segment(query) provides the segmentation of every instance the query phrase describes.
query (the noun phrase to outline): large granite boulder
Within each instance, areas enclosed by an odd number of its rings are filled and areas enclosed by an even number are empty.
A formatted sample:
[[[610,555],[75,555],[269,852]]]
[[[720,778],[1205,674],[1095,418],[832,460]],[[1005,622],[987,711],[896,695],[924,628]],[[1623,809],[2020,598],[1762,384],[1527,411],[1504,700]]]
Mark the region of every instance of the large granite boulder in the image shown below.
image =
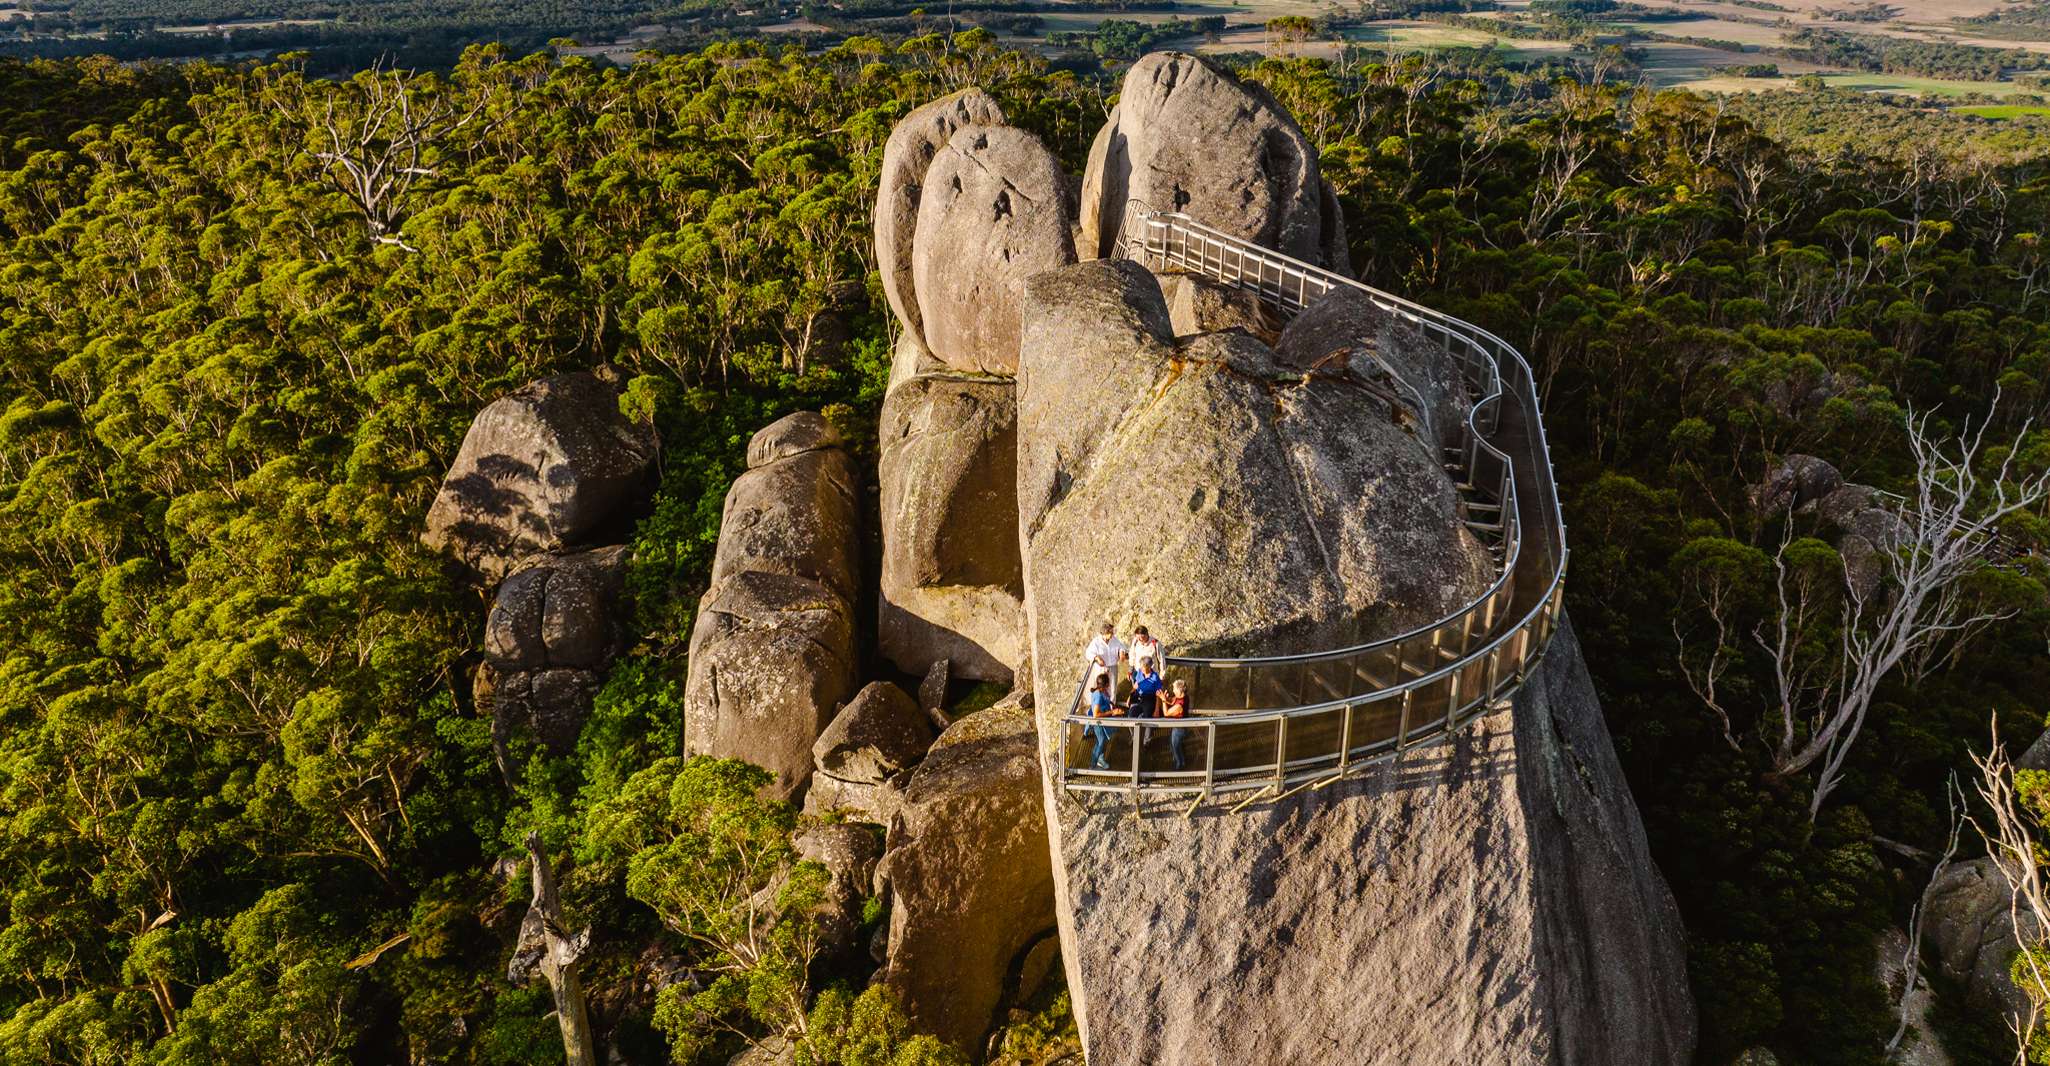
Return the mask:
[[[792,840],[800,860],[819,863],[827,875],[826,893],[817,913],[822,951],[830,957],[865,948],[858,935],[863,921],[864,902],[871,896],[875,869],[882,853],[881,843],[874,829],[852,823],[807,825]]]
[[[1293,120],[1263,87],[1241,81],[1202,58],[1181,53],[1155,52],[1134,63],[1125,76],[1118,103],[1090,149],[1078,207],[1083,259],[1107,257],[1117,248],[1128,203],[1159,212],[1181,212],[1223,232],[1345,274],[1351,274],[1342,215],[1334,195],[1321,178],[1316,150]]]
[[[914,700],[895,684],[881,680],[865,686],[837,715],[813,745],[817,770],[853,782],[881,782],[920,761],[934,740],[934,729]]]
[[[1018,395],[1021,435],[1018,459],[1019,510],[1040,694],[1073,692],[1085,642],[1097,621],[1144,622],[1171,646],[1199,655],[1293,646],[1334,647],[1432,622],[1478,594],[1492,580],[1493,564],[1483,547],[1460,523],[1457,496],[1433,445],[1423,442],[1406,414],[1357,374],[1306,375],[1282,368],[1267,347],[1243,333],[1206,334],[1177,346],[1159,289],[1146,269],[1125,261],[1098,261],[1039,275],[1029,285]]]
[[[1827,497],[1843,486],[1842,476],[1834,465],[1818,457],[1804,454],[1790,454],[1783,457],[1768,470],[1765,480],[1749,489],[1753,505],[1761,513],[1770,515],[1781,514]]]
[[[714,584],[740,572],[757,571],[802,577],[825,585],[850,602],[859,594],[860,547],[856,473],[837,435],[817,413],[799,411],[759,431],[749,445],[749,469],[733,482],[726,497],[711,579]]]
[[[951,659],[954,674],[974,679],[1009,682],[1024,653],[1021,562],[1018,551],[1015,484],[1016,428],[1015,387],[1010,379],[949,374],[919,375],[889,390],[881,412],[879,479],[883,545],[878,637],[882,652],[907,673],[922,675],[936,659]]]
[[[518,761],[514,741],[522,735],[531,738],[552,754],[565,755],[573,751],[603,678],[595,670],[571,668],[505,671],[487,660],[479,669],[473,685],[473,696],[481,712],[490,717],[495,756],[502,772],[510,778]]]
[[[728,491],[710,588],[702,599],[690,643],[685,700],[685,745],[691,753],[746,759],[777,774],[771,791],[781,799],[798,795],[813,774],[812,744],[837,710],[854,692],[858,662],[853,607],[860,583],[859,529],[854,468],[836,436],[815,413],[791,415],[759,432],[749,446],[750,467]]]
[[[1059,786],[1055,755],[1092,623],[1143,621],[1169,645],[1197,654],[1308,652],[1403,631],[1469,602],[1492,578],[1488,558],[1459,522],[1456,497],[1429,443],[1350,368],[1302,375],[1245,334],[1210,334],[1176,345],[1157,285],[1130,263],[1090,263],[1042,275],[1029,284],[1019,383],[1019,500],[1043,761],[1064,961],[1091,1063],[1464,1062],[1661,1066],[1689,1061],[1695,1031],[1676,912],[1654,868],[1576,645],[1563,633],[1509,708],[1482,716],[1449,742],[1414,747],[1398,765],[1234,813],[1228,805],[1133,807],[1124,797],[1075,798]],[[1133,456],[1146,458],[1137,491]]]
[[[914,1026],[971,1052],[979,1052],[1033,944],[1055,925],[1046,824],[1041,813],[1039,771],[1031,711],[991,709],[971,715],[950,727],[912,775],[900,809],[890,827],[877,877],[891,901],[887,967],[881,978],[899,995]]]
[[[1169,312],[1171,328],[1178,338],[1230,329],[1241,329],[1266,342],[1273,343],[1279,334],[1274,317],[1254,292],[1213,281],[1198,275],[1168,273],[1158,277]]]
[[[491,714],[496,754],[503,769],[512,770],[512,738],[524,732],[558,755],[571,751],[603,679],[603,671],[620,649],[622,633],[619,602],[630,552],[625,545],[548,557],[502,582],[486,621],[484,660],[473,693]]]
[[[796,796],[812,776],[812,744],[838,708],[854,691],[856,680],[855,629],[849,603],[826,586],[808,579],[749,570],[714,585],[703,598],[691,638],[685,700],[685,747],[689,753],[743,759],[775,772],[774,796],[786,799]]]
[[[497,581],[534,556],[587,542],[618,519],[622,510],[647,485],[647,475],[659,449],[659,437],[652,425],[630,421],[619,410],[617,389],[591,372],[574,372],[534,381],[491,403],[475,418],[429,511],[423,541],[432,547],[448,550],[489,581]]]
[[[2031,1010],[2028,994],[2011,980],[2010,969],[2019,947],[2010,912],[2012,899],[2009,885],[1991,857],[1952,863],[1925,893],[1922,926],[1925,945],[1933,951],[1935,962],[1947,978],[1963,987],[1970,1002],[1981,1010],[1998,1010],[2011,1019],[2023,1017]],[[2033,933],[2034,920],[2024,907],[2019,916]]]
[[[874,224],[874,238],[885,297],[894,314],[916,344],[923,346],[923,325],[913,285],[912,247],[929,165],[958,129],[968,125],[997,126],[1006,121],[999,105],[979,88],[967,88],[916,108],[894,127],[885,144]]]
[[[1072,227],[1066,184],[1057,159],[1031,133],[1005,126],[965,126],[936,154],[927,172],[913,240],[913,280],[925,342],[940,362],[962,371],[1007,374],[1015,371],[1018,342],[1018,306],[1024,280],[1039,271],[1074,262]]]
[[[486,659],[506,670],[601,667],[617,653],[621,632],[618,603],[631,550],[621,545],[551,557],[506,579],[498,588],[486,625],[484,648]]]
[[[1440,443],[1453,446],[1463,440],[1462,430],[1473,404],[1464,369],[1445,349],[1411,324],[1377,307],[1365,292],[1347,287],[1336,289],[1291,319],[1275,344],[1276,358],[1286,366],[1307,371],[1350,373],[1376,389],[1416,408]]]
[[[1811,504],[1816,514],[1839,529],[1837,548],[1843,559],[1847,579],[1860,595],[1868,599],[1875,594],[1884,575],[1886,563],[1884,554],[1900,543],[1904,528],[1893,502],[1870,486],[1846,483],[1816,497]],[[1817,474],[1808,478],[1811,484],[1827,484],[1827,475]]]

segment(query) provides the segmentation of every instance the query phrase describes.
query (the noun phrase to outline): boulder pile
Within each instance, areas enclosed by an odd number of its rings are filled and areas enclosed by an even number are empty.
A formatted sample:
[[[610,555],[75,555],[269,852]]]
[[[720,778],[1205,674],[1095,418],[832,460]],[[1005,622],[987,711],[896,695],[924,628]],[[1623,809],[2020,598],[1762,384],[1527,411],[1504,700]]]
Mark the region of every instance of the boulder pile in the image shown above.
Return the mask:
[[[888,909],[867,950],[914,1024],[979,1057],[996,1027],[1062,964],[1090,1063],[1415,1062],[1677,1066],[1692,1059],[1695,1026],[1676,911],[1651,859],[1570,625],[1562,628],[1521,688],[1462,729],[1349,779],[1244,806],[1156,804],[1066,791],[1058,758],[1087,639],[1100,623],[1147,626],[1183,655],[1320,651],[1406,632],[1472,602],[1497,576],[1443,460],[1478,398],[1442,348],[1350,289],[1325,297],[1288,321],[1242,291],[1116,258],[1131,205],[1169,212],[1347,274],[1345,222],[1310,141],[1269,94],[1196,57],[1162,52],[1135,62],[1078,183],[986,93],[968,89],[910,111],[886,140],[874,227],[883,292],[900,328],[878,432],[879,574],[864,573],[861,470],[822,415],[792,414],[757,433],[725,502],[718,547],[689,648],[685,748],[768,767],[773,795],[805,804],[797,851],[829,872],[820,930],[836,965],[857,965],[872,894]],[[564,751],[617,645],[624,548],[604,548],[657,450],[651,429],[622,420],[600,377],[540,381],[480,414],[430,522],[429,538],[497,581],[480,687],[508,724]],[[1884,510],[1817,461],[1788,465],[1758,491],[1761,507],[1817,507],[1857,536],[1883,539]],[[1992,971],[2002,950],[1977,898],[1959,887],[1930,935],[1959,976]],[[975,713],[948,714],[954,679],[1010,684],[1010,696]],[[860,611],[877,594],[873,648]],[[875,680],[871,650],[897,671]]]
[[[726,498],[710,587],[703,597],[690,642],[685,702],[685,743],[688,753],[745,759],[775,773],[774,793],[785,799],[800,795],[813,774],[813,745],[828,722],[855,690],[858,664],[854,605],[860,579],[859,526],[855,470],[836,432],[816,413],[801,411],[764,428],[749,442],[747,471],[735,480]]]
[[[534,381],[489,404],[473,421],[428,515],[423,542],[453,555],[468,572],[498,586],[487,620],[483,660],[472,679],[472,700],[492,719],[494,750],[502,773],[512,774],[515,738],[526,736],[559,755],[573,749],[608,664],[621,651],[620,602],[630,551],[623,545],[588,547],[625,536],[627,522],[645,494],[660,440],[652,425],[627,419],[620,411],[616,375],[607,368],[599,372],[572,372]]]
[[[996,102],[972,88],[924,105],[902,119],[886,143],[876,219],[876,246],[885,292],[902,330],[882,419],[879,471],[884,559],[878,608],[878,646],[901,670],[920,676],[938,659],[950,659],[954,676],[1009,683],[1023,658],[1022,583],[1010,497],[1016,441],[1014,392],[1020,300],[1025,280],[1039,271],[1074,262],[1072,192],[1057,160],[1033,135],[1009,126]]]

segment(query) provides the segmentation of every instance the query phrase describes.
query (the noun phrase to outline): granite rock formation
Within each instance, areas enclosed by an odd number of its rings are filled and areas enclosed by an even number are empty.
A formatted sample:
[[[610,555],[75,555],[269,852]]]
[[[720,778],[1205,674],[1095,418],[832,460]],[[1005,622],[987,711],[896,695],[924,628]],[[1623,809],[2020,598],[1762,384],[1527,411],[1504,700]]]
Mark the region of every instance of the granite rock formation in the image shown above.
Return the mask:
[[[1072,225],[1066,185],[1057,159],[1031,134],[1008,126],[964,125],[934,157],[927,171],[912,244],[912,273],[925,344],[939,361],[958,371],[1011,374],[1017,365],[1019,297],[1026,278],[1040,271],[1073,262]]]
[[[979,88],[967,88],[917,107],[895,126],[885,144],[873,233],[886,301],[914,344],[923,346],[923,327],[912,279],[912,247],[929,165],[958,129],[971,125],[1001,125],[1006,121],[999,105]]]
[[[1303,374],[1282,368],[1269,348],[1241,332],[1205,334],[1177,346],[1159,288],[1144,268],[1126,261],[1098,261],[1039,275],[1028,286],[1019,392],[1020,441],[1018,503],[1038,675],[1035,692],[1066,694],[1075,688],[1083,644],[1094,621],[1143,622],[1189,653],[1334,647],[1430,622],[1484,589],[1493,575],[1488,554],[1460,523],[1456,494],[1434,451],[1382,394],[1352,373]]]
[[[1158,277],[1169,312],[1171,328],[1178,338],[1231,329],[1240,329],[1270,344],[1279,336],[1274,316],[1253,293],[1214,282],[1200,276],[1169,273]]]
[[[518,732],[528,733],[556,755],[572,750],[608,664],[621,648],[620,598],[630,552],[624,545],[548,557],[502,582],[486,621],[483,662],[474,691],[492,714],[494,746],[502,768],[510,769],[509,741]]]
[[[877,877],[891,904],[887,965],[882,978],[902,999],[914,1026],[972,1052],[979,1052],[1016,977],[1030,959],[1028,950],[1055,926],[1046,822],[1042,818],[1034,723],[1030,710],[993,708],[966,717],[949,728],[913,773],[888,833]]]
[[[818,771],[856,782],[879,782],[909,768],[922,758],[934,739],[934,730],[914,700],[893,683],[878,681],[867,685],[846,704],[815,742],[813,750]]]
[[[1059,787],[1054,755],[1092,622],[1146,623],[1173,646],[1198,654],[1309,651],[1392,634],[1448,613],[1487,586],[1492,566],[1458,520],[1456,497],[1430,443],[1354,360],[1305,373],[1242,332],[1176,339],[1157,283],[1134,264],[1102,261],[1042,274],[1028,283],[1019,378],[1019,510],[1037,691],[1053,694],[1038,710],[1064,962],[1092,1064],[1260,1062],[1678,1064],[1691,1059],[1694,1027],[1676,911],[1654,868],[1570,630],[1507,708],[1480,717],[1455,736],[1349,781],[1233,813],[1220,805],[1179,818],[1181,804],[1135,816],[1128,800],[1080,800]],[[1129,522],[1131,456],[1142,455],[1159,522]],[[1390,363],[1423,369],[1432,355],[1398,331],[1380,333]]]
[[[2010,967],[2020,947],[2010,917],[2010,886],[1991,857],[1952,863],[1929,888],[1924,898],[1923,937],[1943,975],[1963,987],[1969,1001],[1981,1010],[1997,1011],[2010,1018],[2022,1017],[2031,1009],[2027,994],[2010,979]],[[2023,920],[2033,925],[2033,919],[2024,911]]]
[[[1376,306],[1366,294],[1352,289],[1339,289],[1316,301],[1289,322],[1275,343],[1276,358],[1291,369],[1348,373],[1402,405],[1414,408],[1441,444],[1456,444],[1474,402],[1460,368],[1446,352],[1415,327]]]
[[[1204,59],[1183,53],[1153,52],[1134,63],[1124,77],[1118,103],[1091,147],[1078,205],[1082,259],[1107,258],[1118,246],[1127,206],[1135,202],[1157,212],[1182,212],[1215,229],[1347,275],[1351,274],[1342,215],[1334,193],[1321,179],[1317,153],[1292,118],[1262,86],[1242,82]]]
[[[1010,379],[929,373],[912,378],[888,392],[880,419],[881,452],[878,475],[884,531],[878,637],[882,652],[906,672],[922,675],[936,659],[951,659],[954,671],[969,678],[1007,682],[1023,656],[1022,577],[1017,541],[1015,481],[1016,417],[1014,384]]]
[[[1818,501],[1837,491],[1845,483],[1835,465],[1815,456],[1797,453],[1784,456],[1768,471],[1765,481],[1749,490],[1754,507],[1763,514],[1780,514]]]
[[[750,467],[729,489],[709,591],[703,597],[690,643],[685,702],[685,746],[690,753],[746,759],[776,774],[772,791],[783,799],[798,795],[812,776],[814,740],[855,689],[858,662],[853,607],[860,580],[859,526],[853,463],[821,416],[809,412],[790,415],[759,432],[749,446]]]
[[[1677,912],[1654,867],[1571,630],[1563,632],[1511,707],[1476,720],[1460,733],[1347,782],[1234,814],[1222,806],[1184,820],[1164,806],[1137,815],[1117,801],[1083,803],[1050,790],[1070,978],[1092,1063],[1333,1062],[1391,1066],[1422,1062],[1636,1066],[1680,1066],[1692,1060],[1695,1028]]]
[[[993,101],[971,89],[915,110],[892,130],[877,207],[877,248],[887,296],[902,328],[883,417],[881,466],[884,561],[878,616],[881,650],[901,668],[916,675],[939,658],[951,659],[962,677],[1008,682],[1023,656],[1021,586],[1013,523],[1008,513],[1015,441],[1012,373],[1017,360],[1019,295],[1026,277],[1074,261],[1072,188],[1054,156],[1029,134],[1007,126]]]
[[[576,371],[532,382],[488,405],[473,421],[428,513],[423,542],[451,552],[490,583],[499,580],[536,556],[591,542],[643,488],[660,443],[653,426],[628,420],[619,410],[617,389],[594,373]]]

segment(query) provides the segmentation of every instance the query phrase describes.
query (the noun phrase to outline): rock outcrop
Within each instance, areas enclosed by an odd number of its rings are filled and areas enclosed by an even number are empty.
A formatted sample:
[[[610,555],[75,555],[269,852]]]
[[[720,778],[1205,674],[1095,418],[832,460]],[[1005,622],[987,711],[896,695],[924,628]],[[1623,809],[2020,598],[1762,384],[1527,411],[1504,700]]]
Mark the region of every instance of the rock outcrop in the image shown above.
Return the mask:
[[[630,554],[625,545],[549,557],[502,582],[486,622],[483,663],[475,690],[491,713],[495,746],[502,768],[510,768],[508,745],[514,734],[524,731],[557,755],[572,751],[606,667],[621,648],[620,597]]]
[[[1006,120],[998,104],[980,89],[970,87],[920,106],[897,123],[885,144],[874,224],[876,249],[886,300],[906,332],[918,345],[923,345],[923,325],[913,284],[912,249],[929,165],[958,129],[971,125],[1002,125]]]
[[[857,664],[853,605],[860,578],[859,528],[853,464],[819,415],[800,412],[759,431],[749,446],[750,467],[729,490],[709,589],[691,637],[685,700],[685,745],[690,753],[746,759],[777,774],[773,792],[786,799],[801,792],[813,772],[813,741],[855,689]]]
[[[1006,126],[994,102],[972,90],[918,108],[891,132],[877,208],[877,246],[886,293],[902,328],[884,411],[880,471],[884,557],[878,624],[882,652],[907,672],[920,673],[938,658],[952,659],[960,677],[1009,682],[1023,656],[1021,582],[1011,501],[1016,425],[1011,375],[1017,364],[1019,296],[1026,277],[1074,261],[1072,191],[1054,156],[1029,134]]]
[[[1909,1026],[1900,1044],[1888,1057],[1889,1066],[1953,1066],[1952,1060],[1936,1036],[1931,1025],[1931,1016],[1935,1003],[1935,994],[1925,981],[1918,980],[1912,992],[1907,989],[1909,975],[1907,967],[1908,936],[1898,928],[1888,927],[1875,938],[1874,975],[1892,1001],[1897,1002]]]
[[[877,877],[891,901],[887,966],[881,978],[901,997],[914,1026],[972,1052],[979,1052],[1010,986],[1029,961],[1029,949],[1055,926],[1046,823],[1042,817],[1035,729],[1031,711],[991,709],[965,717],[947,730],[911,776],[902,805],[890,827]]]
[[[1339,646],[1432,621],[1485,588],[1493,573],[1487,553],[1459,522],[1456,493],[1435,455],[1397,409],[1364,379],[1348,373],[1305,375],[1282,368],[1269,348],[1241,333],[1206,334],[1177,346],[1159,289],[1146,269],[1125,261],[1098,261],[1040,275],[1029,283],[1019,389],[1019,424],[1036,428],[1019,443],[1018,490],[1039,693],[1072,692],[1083,645],[1095,620],[1143,621],[1174,646],[1196,655]]]
[[[575,371],[532,382],[488,405],[474,420],[428,514],[423,542],[451,552],[488,581],[496,582],[536,555],[588,543],[619,516],[622,509],[646,484],[647,474],[659,450],[659,437],[651,425],[629,421],[619,410],[617,389],[593,373]]]
[[[1290,321],[1275,343],[1276,358],[1291,369],[1349,373],[1400,404],[1412,407],[1442,445],[1456,444],[1474,403],[1459,367],[1445,351],[1416,328],[1377,307],[1365,293],[1342,288],[1318,300]]]
[[[1164,274],[1158,278],[1169,312],[1171,328],[1178,338],[1231,329],[1243,330],[1271,345],[1279,335],[1272,316],[1258,297],[1248,290],[1233,288],[1196,275]]]
[[[863,905],[869,896],[882,845],[874,829],[854,824],[815,824],[800,831],[792,841],[800,860],[820,863],[828,878],[824,900],[818,913],[820,938],[825,955],[844,954],[859,947],[858,936],[863,917]]]
[[[1578,650],[1567,632],[1509,707],[1360,778],[1233,813],[1221,805],[1179,818],[1181,803],[1137,818],[1124,798],[1085,802],[1060,789],[1052,762],[1091,622],[1145,623],[1171,645],[1198,654],[1309,651],[1392,634],[1445,614],[1486,587],[1491,565],[1459,521],[1455,494],[1427,441],[1356,365],[1303,374],[1244,333],[1208,334],[1177,344],[1158,287],[1142,268],[1105,261],[1040,275],[1028,284],[1019,388],[1019,504],[1037,691],[1054,694],[1039,711],[1065,963],[1092,1064],[1355,1061],[1638,1065],[1688,1062],[1695,1032],[1676,911],[1651,861]],[[1143,456],[1151,521],[1131,521],[1133,456]],[[1422,362],[1430,353],[1403,349],[1387,356]]]
[[[2010,888],[1991,857],[1952,863],[1924,894],[1923,937],[1944,975],[1964,988],[1969,1001],[1979,1009],[1999,1011],[2011,1019],[2021,1017],[2031,1009],[2027,994],[2010,979],[2010,967],[2020,948],[2010,918]],[[2024,911],[2023,920],[2033,925],[2033,920]]]
[[[1243,82],[1195,55],[1157,51],[1135,62],[1124,77],[1118,103],[1091,148],[1079,198],[1080,258],[1093,259],[1112,255],[1118,244],[1127,206],[1135,202],[1157,212],[1181,212],[1223,232],[1345,274],[1351,274],[1341,210],[1334,195],[1321,179],[1316,151],[1294,121],[1263,87]]]
[[[711,580],[714,585],[737,573],[754,572],[780,574],[818,582],[850,602],[859,594],[860,548],[856,474],[836,432],[816,413],[802,412],[788,416],[758,432],[749,445],[748,470],[733,482],[725,501]]]
[[[1751,487],[1749,491],[1754,507],[1761,513],[1771,515],[1784,513],[1822,499],[1843,486],[1842,476],[1834,465],[1818,457],[1804,454],[1788,454],[1773,465],[1762,483]]]
[[[1163,806],[1138,815],[1121,802],[1080,803],[1052,790],[1066,955],[1091,1063],[1343,1062],[1385,1066],[1426,1062],[1598,1066],[1679,1066],[1691,1061],[1695,1030],[1677,912],[1654,867],[1576,644],[1566,630],[1510,707],[1356,779],[1234,814],[1222,806],[1184,819]]]
[[[867,685],[849,701],[815,742],[813,749],[817,770],[854,781],[880,781],[907,769],[922,759],[934,738],[932,727],[914,700],[894,684],[879,681]]]
[[[1843,559],[1847,579],[1867,599],[1876,592],[1885,567],[1882,551],[1897,543],[1902,531],[1901,519],[1875,488],[1858,484],[1842,484],[1813,500],[1812,505],[1816,513],[1840,531],[1837,548]]]
[[[879,505],[885,520],[878,633],[881,651],[906,672],[921,676],[936,659],[949,659],[960,676],[1007,683],[1024,654],[1021,562],[1018,552],[1015,484],[1016,424],[1015,385],[1009,378],[932,374],[916,376],[889,391],[880,418]]]
[[[954,370],[1007,375],[1016,371],[1019,299],[1025,279],[1040,271],[1073,262],[1072,213],[1058,160],[1031,134],[1008,126],[963,126],[935,156],[926,173],[913,241],[912,270],[925,343],[934,356]]]

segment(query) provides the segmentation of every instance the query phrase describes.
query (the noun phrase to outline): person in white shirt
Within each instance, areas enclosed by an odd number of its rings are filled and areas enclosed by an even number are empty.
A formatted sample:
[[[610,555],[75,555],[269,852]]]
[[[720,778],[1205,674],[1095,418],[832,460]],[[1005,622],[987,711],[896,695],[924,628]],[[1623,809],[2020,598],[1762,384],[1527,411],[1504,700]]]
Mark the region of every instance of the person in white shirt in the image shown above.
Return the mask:
[[[1089,670],[1088,683],[1093,685],[1095,677],[1101,673],[1113,678],[1113,688],[1120,679],[1120,663],[1125,657],[1126,650],[1124,644],[1114,634],[1114,627],[1107,621],[1102,624],[1099,634],[1090,643],[1085,654]]]
[[[1142,625],[1135,627],[1133,640],[1129,648],[1128,655],[1130,660],[1135,666],[1133,671],[1136,675],[1136,665],[1141,659],[1151,658],[1157,670],[1165,671],[1167,660],[1165,649],[1160,642],[1151,637],[1147,627]]]

